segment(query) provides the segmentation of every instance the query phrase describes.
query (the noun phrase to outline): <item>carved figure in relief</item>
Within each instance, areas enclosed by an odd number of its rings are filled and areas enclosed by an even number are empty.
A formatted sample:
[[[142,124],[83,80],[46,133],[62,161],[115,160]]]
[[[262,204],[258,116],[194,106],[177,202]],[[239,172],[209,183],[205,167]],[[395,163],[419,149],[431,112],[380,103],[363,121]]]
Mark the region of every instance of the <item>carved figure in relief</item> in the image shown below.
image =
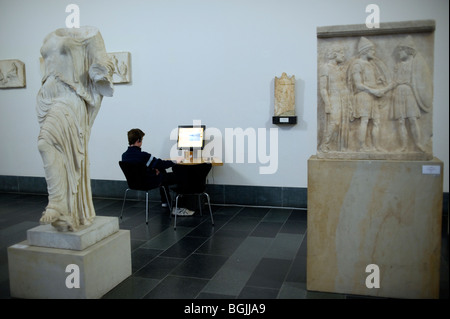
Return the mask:
[[[19,60],[0,60],[0,88],[12,88],[25,87],[25,64]]]
[[[326,152],[330,151],[330,145],[336,145],[336,150],[339,151],[346,149],[348,146],[349,97],[349,93],[346,82],[346,68],[344,50],[340,47],[336,46],[331,48],[327,53],[328,62],[323,65],[319,70],[319,91],[325,105],[326,121],[326,125],[322,142],[320,147],[321,151]]]
[[[102,37],[99,31],[94,26],[68,29],[59,29],[51,33],[45,38],[41,51],[45,65],[45,74],[42,81],[42,86],[37,96],[37,114],[40,127],[40,132],[38,138],[38,148],[43,160],[48,191],[48,204],[40,220],[41,223],[50,223],[60,231],[76,231],[82,226],[90,225],[95,217],[95,212],[92,200],[89,167],[88,144],[93,123],[100,108],[103,96],[113,96],[112,77],[114,66],[107,55]]]
[[[288,77],[286,73],[283,72],[280,78],[275,77],[275,116],[295,116],[295,76]]]
[[[6,76],[4,76],[0,69],[0,83],[3,84],[8,82],[12,82],[17,80],[18,76],[18,68],[17,64],[13,62],[10,69],[7,71]]]
[[[124,61],[121,61],[120,65],[119,67],[119,62],[117,58],[114,54],[111,54],[111,57],[113,61],[115,68],[114,74],[117,74],[120,78],[122,83],[123,82],[127,82],[127,73],[128,71],[127,66]]]
[[[396,49],[394,53],[398,61],[395,67],[394,79],[396,87],[393,92],[392,103],[390,111],[390,118],[398,122],[401,148],[400,151],[405,152],[407,147],[408,135],[406,127],[406,120],[408,120],[412,138],[416,147],[422,152],[426,152],[422,144],[421,131],[419,120],[421,116],[421,111],[426,112],[431,111],[432,106],[433,92],[430,71],[422,56],[416,50],[412,37],[408,36]]]
[[[351,120],[356,118],[361,120],[358,134],[359,148],[360,151],[369,151],[373,150],[366,144],[366,138],[369,121],[372,120],[372,129],[371,133],[372,143],[376,150],[381,152],[386,151],[381,147],[380,140],[380,107],[383,107],[385,102],[382,98],[386,92],[393,88],[390,81],[386,65],[379,59],[375,55],[375,45],[365,37],[361,37],[358,44],[358,52],[357,56],[351,63],[348,70],[349,88],[352,95],[352,109]]]

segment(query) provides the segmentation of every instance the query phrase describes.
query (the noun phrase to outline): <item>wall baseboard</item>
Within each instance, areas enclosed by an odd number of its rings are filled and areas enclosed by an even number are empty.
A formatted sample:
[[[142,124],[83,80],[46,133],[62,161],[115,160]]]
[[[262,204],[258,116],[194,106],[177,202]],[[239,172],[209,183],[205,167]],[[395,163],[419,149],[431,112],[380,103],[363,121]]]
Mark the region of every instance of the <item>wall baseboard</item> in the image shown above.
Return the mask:
[[[210,196],[211,203],[227,205],[258,206],[265,206],[289,208],[307,208],[307,188],[258,186],[225,185],[213,184],[207,184],[207,191]],[[3,176],[0,176],[0,192],[15,193],[40,194],[47,194],[47,185],[44,177]],[[92,179],[91,182],[93,197],[110,198],[122,199],[127,185],[126,181],[112,180],[96,180]],[[129,192],[126,198],[135,199],[145,199],[144,192]],[[160,201],[159,189],[156,189],[150,193],[149,199],[153,201]]]
[[[207,184],[207,191],[213,204],[226,205],[261,206],[287,208],[307,208],[307,188],[297,187],[246,186],[240,185],[231,185]],[[8,176],[0,175],[0,192],[9,193],[40,194],[47,194],[47,185],[44,177]],[[92,190],[93,197],[123,199],[124,193],[127,186],[126,181],[112,180],[91,180]],[[449,203],[449,192],[443,192],[443,215],[448,217]],[[142,200],[145,199],[144,192],[129,192],[126,198]],[[159,189],[156,189],[150,193],[150,200],[155,201],[160,201]]]

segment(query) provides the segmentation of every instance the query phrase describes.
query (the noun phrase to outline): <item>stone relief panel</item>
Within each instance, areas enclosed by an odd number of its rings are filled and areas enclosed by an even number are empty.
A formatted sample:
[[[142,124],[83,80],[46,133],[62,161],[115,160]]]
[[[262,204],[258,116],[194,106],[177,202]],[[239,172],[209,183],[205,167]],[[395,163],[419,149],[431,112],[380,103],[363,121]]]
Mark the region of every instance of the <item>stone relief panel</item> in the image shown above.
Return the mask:
[[[111,53],[107,53],[112,60],[115,68],[113,76],[113,84],[127,83],[131,82],[131,58],[129,52],[115,52]]]
[[[295,76],[288,77],[284,71],[281,77],[275,77],[275,86],[274,91],[275,99],[274,116],[295,116]]]
[[[0,60],[0,88],[21,88],[26,86],[25,65],[22,61],[18,60],[10,59],[12,60]]]
[[[324,27],[318,28],[318,139],[317,154],[319,158],[379,159],[428,160],[433,159],[432,144],[433,129],[432,124],[433,96],[434,21],[412,21],[386,24],[374,32],[363,25]]]

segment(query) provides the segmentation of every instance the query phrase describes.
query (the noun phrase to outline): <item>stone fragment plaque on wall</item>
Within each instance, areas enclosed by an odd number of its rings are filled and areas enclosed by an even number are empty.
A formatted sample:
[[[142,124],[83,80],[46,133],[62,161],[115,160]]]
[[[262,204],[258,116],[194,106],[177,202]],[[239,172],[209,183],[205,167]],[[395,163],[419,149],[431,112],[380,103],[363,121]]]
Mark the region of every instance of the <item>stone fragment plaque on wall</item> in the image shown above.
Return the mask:
[[[131,81],[131,58],[129,52],[115,52],[111,53],[107,53],[112,60],[115,68],[113,76],[113,84],[128,83]]]
[[[280,77],[275,77],[274,84],[274,109],[273,124],[296,124],[297,120],[295,108],[295,76],[293,75],[289,77],[284,71]]]
[[[318,133],[317,156],[322,158],[367,159],[431,160],[433,156],[432,144],[434,36],[435,22],[431,20],[381,23],[380,28],[369,29],[365,25],[353,25],[317,27],[318,77],[318,106],[317,110],[318,122]]]
[[[12,60],[0,60],[0,88],[21,88],[26,86],[25,69],[25,65],[22,61],[18,60],[10,59]]]

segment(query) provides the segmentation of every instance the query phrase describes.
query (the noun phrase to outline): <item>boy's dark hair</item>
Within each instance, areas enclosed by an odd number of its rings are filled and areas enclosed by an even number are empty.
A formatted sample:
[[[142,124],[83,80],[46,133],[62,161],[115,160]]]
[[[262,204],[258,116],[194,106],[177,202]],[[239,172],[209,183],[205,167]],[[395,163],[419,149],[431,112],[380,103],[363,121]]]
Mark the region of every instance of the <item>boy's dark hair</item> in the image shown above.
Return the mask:
[[[142,130],[135,128],[137,129],[132,129],[127,133],[128,137],[128,141],[129,145],[132,145],[138,141],[142,141],[143,138],[145,134]]]

